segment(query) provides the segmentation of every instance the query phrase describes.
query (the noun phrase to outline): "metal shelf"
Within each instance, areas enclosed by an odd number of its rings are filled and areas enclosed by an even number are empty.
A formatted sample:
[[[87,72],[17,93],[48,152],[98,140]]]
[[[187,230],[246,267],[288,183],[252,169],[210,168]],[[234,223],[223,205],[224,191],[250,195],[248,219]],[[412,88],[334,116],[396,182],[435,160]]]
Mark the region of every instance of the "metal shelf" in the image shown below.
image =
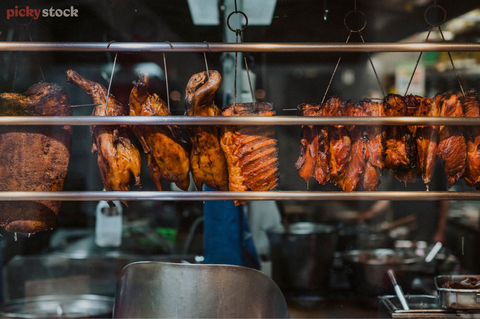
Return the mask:
[[[180,191],[130,191],[126,192],[116,191],[109,192],[101,191],[89,191],[37,192],[34,191],[30,192],[0,192],[0,201],[32,201],[47,200],[70,201],[97,201],[102,200],[135,201],[151,200],[156,201],[209,201],[214,200],[218,201],[227,200],[306,200],[397,200],[427,201],[440,200],[480,200],[480,191],[405,191],[401,192],[393,191],[354,191],[350,192],[340,191],[286,191],[250,192],[246,191],[242,192],[214,191],[192,191],[188,192]]]
[[[480,118],[466,117],[319,117],[297,116],[249,117],[251,116],[226,117],[174,116],[69,116],[63,117],[41,116],[6,116],[0,118],[0,125],[280,125],[284,126],[289,125],[455,125],[463,125],[467,126],[480,125]]]
[[[89,52],[102,52],[106,51],[117,52],[463,52],[480,51],[480,43],[400,43],[396,42],[388,43],[238,43],[196,43],[188,42],[168,43],[146,42],[116,42],[112,43],[104,42],[0,42],[0,51],[61,51],[70,52],[74,51]]]

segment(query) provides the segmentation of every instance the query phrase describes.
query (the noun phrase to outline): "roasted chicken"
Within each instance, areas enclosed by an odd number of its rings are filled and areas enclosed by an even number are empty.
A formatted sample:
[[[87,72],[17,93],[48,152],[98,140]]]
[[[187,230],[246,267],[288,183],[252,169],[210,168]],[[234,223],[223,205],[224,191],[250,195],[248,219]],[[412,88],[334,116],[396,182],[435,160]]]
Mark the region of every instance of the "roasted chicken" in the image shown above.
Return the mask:
[[[438,157],[442,160],[448,183],[448,187],[450,188],[464,175],[466,167],[467,148],[463,133],[463,127],[457,126],[440,126],[439,134]],[[440,116],[445,117],[460,117],[464,116],[461,100],[460,99],[461,93],[457,94],[452,92],[446,92],[441,99],[441,105]]]
[[[467,185],[473,188],[480,189],[480,128],[477,124],[476,126],[469,126],[465,127],[465,138],[467,145],[467,151],[465,175],[464,178]],[[473,90],[465,93],[465,97],[461,99],[466,117],[480,117],[480,100],[476,91]]]
[[[181,138],[182,132],[178,126],[172,126],[164,125],[160,126],[148,125],[134,125],[132,130],[140,142],[146,155],[149,169],[150,175],[158,190],[162,190],[161,183],[162,180],[173,182],[182,190],[188,190],[190,179],[189,175],[190,165],[189,154],[186,141]],[[149,74],[141,73],[131,92],[129,102],[130,116],[170,116],[167,106],[160,98],[157,94],[151,95],[147,90],[149,82]]]
[[[0,191],[62,191],[69,163],[71,148],[72,126],[66,125],[53,126],[42,125],[38,126],[3,126],[0,130]],[[24,94],[10,93],[0,93],[0,116],[68,116],[72,115],[71,109],[66,91],[63,87],[52,83],[39,83],[30,87]],[[33,233],[43,230],[48,230],[57,226],[57,216],[61,205],[60,201],[4,201],[0,202],[0,225],[10,232],[27,233]]]
[[[222,128],[221,141],[221,146],[223,150],[227,161],[228,169],[229,187],[230,191],[267,191],[276,188],[278,184],[278,158],[277,141],[275,137],[275,128],[272,126],[244,126],[230,125]],[[274,116],[274,108],[272,103],[261,102],[263,103],[252,103],[229,105],[225,107],[222,112],[222,116]],[[235,205],[243,204],[245,202],[239,201],[234,201]]]
[[[190,160],[193,178],[196,186],[198,190],[202,190],[203,183],[214,190],[224,191],[228,191],[228,175],[227,164],[219,140],[219,127],[211,125],[207,126],[196,125],[186,127],[186,130],[192,143],[192,148],[190,154]],[[186,116],[221,116],[221,111],[214,103],[214,97],[221,81],[221,76],[219,72],[215,71],[209,71],[208,77],[206,72],[197,73],[192,76],[187,84],[186,93]]]
[[[140,189],[142,188],[140,177],[141,165],[141,159],[139,150],[132,141],[130,135],[130,129],[123,125],[94,125],[90,127],[92,139],[92,147],[91,151],[98,154],[98,163],[104,187],[108,191],[128,191],[130,187],[131,174],[135,181],[135,186]],[[77,85],[92,97],[93,101],[96,105],[92,113],[93,116],[123,116],[129,113],[115,98],[111,93],[108,99],[108,105],[106,104],[107,96],[107,89],[101,84],[86,79],[73,70],[68,70],[67,75],[68,81]]]

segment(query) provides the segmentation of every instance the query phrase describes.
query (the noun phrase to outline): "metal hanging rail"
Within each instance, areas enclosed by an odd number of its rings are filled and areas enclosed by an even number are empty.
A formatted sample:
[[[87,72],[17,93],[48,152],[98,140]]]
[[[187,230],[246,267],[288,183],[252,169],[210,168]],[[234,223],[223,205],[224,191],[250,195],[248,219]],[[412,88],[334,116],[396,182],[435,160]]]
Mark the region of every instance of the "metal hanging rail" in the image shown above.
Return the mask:
[[[220,116],[216,117],[164,116],[67,116],[63,117],[43,116],[4,116],[0,118],[0,125],[283,125],[388,125],[463,125],[467,126],[480,125],[480,118],[468,117],[319,117],[297,116],[249,117],[250,116],[228,117],[224,117]]]
[[[208,46],[204,43],[188,43],[184,42],[174,43],[140,42],[116,42],[112,43],[102,42],[0,42],[0,51],[62,51],[101,52],[105,51],[116,52],[463,52],[480,51],[480,43],[399,43],[395,42],[389,43],[209,43]]]
[[[116,191],[109,192],[101,191],[75,191],[53,192],[32,192],[0,192],[0,201],[30,201],[47,200],[70,201],[96,201],[103,200],[136,201],[150,200],[157,201],[189,201],[232,200],[387,200],[410,200],[414,201],[453,200],[480,200],[480,191],[405,191],[401,192],[393,191],[354,191],[350,192],[338,191],[282,191],[252,192],[244,191],[240,192],[216,191],[191,191],[187,192],[179,191],[130,191],[126,192]]]

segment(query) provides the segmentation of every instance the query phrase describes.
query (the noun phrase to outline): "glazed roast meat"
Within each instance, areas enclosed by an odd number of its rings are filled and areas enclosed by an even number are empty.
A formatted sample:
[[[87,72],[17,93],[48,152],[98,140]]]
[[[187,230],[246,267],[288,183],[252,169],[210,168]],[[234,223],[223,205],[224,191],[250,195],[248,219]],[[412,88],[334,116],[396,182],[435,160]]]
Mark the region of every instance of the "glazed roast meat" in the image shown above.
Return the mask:
[[[416,127],[416,139],[417,161],[418,169],[420,170],[424,183],[428,186],[433,176],[435,169],[437,159],[438,143],[438,126],[429,126],[421,125]],[[441,99],[441,95],[437,94],[434,98],[425,97],[415,113],[415,116],[424,117],[422,116],[431,117],[436,117],[440,116]]]
[[[343,179],[346,172],[346,166],[352,147],[352,143],[346,127],[342,125],[336,125],[328,127],[328,140],[329,144],[328,148],[329,178],[333,183],[338,184]],[[322,116],[346,116],[346,108],[344,103],[337,97],[330,98],[321,109]]]
[[[464,175],[466,167],[467,147],[463,134],[464,128],[460,126],[440,126],[439,133],[439,141],[437,153],[439,158],[442,160],[445,172],[447,177],[448,187],[450,188]],[[441,105],[440,116],[445,117],[460,117],[464,116],[461,99],[460,99],[461,93],[447,92],[441,97]]]
[[[92,153],[98,153],[98,160],[97,160],[105,190],[110,191],[128,191],[130,187],[131,176],[133,176],[135,181],[135,186],[140,189],[142,188],[140,177],[141,165],[141,159],[139,150],[132,141],[130,129],[126,126],[122,125],[92,125],[90,129],[92,140]],[[108,98],[108,105],[106,105],[107,90],[103,85],[89,80],[83,77],[73,70],[68,70],[67,75],[68,81],[77,85],[92,97],[94,104],[97,104],[92,113],[93,116],[124,116],[128,114],[127,110],[123,106],[120,102],[116,101],[114,96],[111,93]]]
[[[190,152],[190,160],[193,178],[198,191],[202,189],[203,183],[214,190],[223,191],[228,191],[228,173],[226,160],[220,145],[220,127],[212,125],[208,126],[196,125],[185,127],[192,144],[192,148]],[[186,105],[186,116],[221,116],[221,110],[215,105],[214,100],[215,94],[221,82],[221,74],[217,71],[211,70],[207,76],[207,72],[201,72],[193,75],[187,84],[185,101]]]
[[[45,125],[37,126],[1,126],[0,131],[0,191],[62,191],[70,157],[71,149],[72,127],[68,125],[49,126]],[[66,90],[57,84],[49,83],[39,83],[30,87],[24,94],[10,93],[0,93],[0,116],[68,116],[72,115]],[[27,233],[32,233],[53,228],[57,226],[57,218],[61,203],[61,201],[0,201],[0,225],[10,232]]]
[[[380,182],[378,174],[383,172],[385,166],[384,162],[385,154],[385,129],[380,125],[377,126],[369,125],[364,128],[364,136],[367,141],[367,149],[368,159],[365,165],[363,177],[361,183],[363,189],[367,191],[373,191],[378,189]],[[380,117],[385,115],[383,103],[372,102],[371,100],[366,99],[360,102],[363,107],[363,116],[369,116]]]
[[[178,126],[158,125],[134,125],[132,130],[142,146],[146,156],[149,169],[150,175],[158,190],[162,190],[161,181],[164,180],[175,183],[179,188],[186,191],[189,187],[190,181],[189,173],[190,167],[189,153],[186,141],[181,138],[182,132]],[[131,116],[166,116],[170,115],[167,105],[163,102],[157,94],[151,95],[147,90],[149,82],[149,76],[145,73],[141,73],[130,94],[129,105],[129,111]]]
[[[267,191],[276,188],[278,184],[278,158],[277,141],[275,137],[275,128],[272,126],[247,126],[230,125],[222,127],[221,141],[221,145],[227,161],[228,169],[229,191]],[[265,102],[259,103],[250,103],[230,105],[223,108],[222,116],[275,116],[273,104]],[[236,206],[245,202],[240,201],[234,201]]]
[[[363,126],[359,125],[354,125],[346,127],[351,140],[351,150],[346,164],[345,173],[342,178],[339,178],[337,183],[339,187],[346,191],[351,191],[355,190],[364,176],[365,168],[368,158],[367,140],[364,136],[363,131]],[[353,117],[358,116],[363,116],[363,104],[354,104],[349,101],[345,101],[345,116],[349,116]]]
[[[464,178],[468,186],[473,188],[480,189],[480,128],[477,124],[476,126],[469,126],[465,127],[465,138],[467,145],[467,153],[465,174]],[[462,96],[463,109],[466,117],[480,117],[480,100],[476,90],[466,92],[464,99]]]
[[[401,125],[390,125],[385,127],[386,133],[385,154],[385,168],[389,170],[393,170],[397,179],[405,183],[405,184],[410,181],[413,182],[416,180],[416,174],[412,174],[412,173],[416,166],[414,135],[408,127]],[[407,102],[402,96],[395,94],[389,94],[386,98],[384,105],[384,111],[386,116],[405,116],[409,115]],[[409,106],[413,108],[415,106]]]
[[[321,130],[319,126],[309,125],[303,125],[301,129],[300,150],[300,155],[294,167],[297,169],[300,176],[307,182],[311,179],[314,174],[319,154],[319,144],[320,132]],[[303,116],[316,116],[321,106],[314,104],[304,104],[297,106]]]

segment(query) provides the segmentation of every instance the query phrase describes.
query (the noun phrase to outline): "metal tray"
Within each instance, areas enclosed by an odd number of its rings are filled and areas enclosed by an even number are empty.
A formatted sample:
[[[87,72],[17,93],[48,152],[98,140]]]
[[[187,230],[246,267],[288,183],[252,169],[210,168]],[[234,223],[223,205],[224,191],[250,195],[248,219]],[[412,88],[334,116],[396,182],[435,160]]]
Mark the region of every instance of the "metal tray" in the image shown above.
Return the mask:
[[[475,276],[475,277],[479,275],[444,275],[435,277],[435,283],[439,296],[440,307],[447,309],[468,310],[476,310],[480,309],[480,289],[457,289],[443,288],[442,286],[445,282],[450,281],[461,281],[466,277]]]

